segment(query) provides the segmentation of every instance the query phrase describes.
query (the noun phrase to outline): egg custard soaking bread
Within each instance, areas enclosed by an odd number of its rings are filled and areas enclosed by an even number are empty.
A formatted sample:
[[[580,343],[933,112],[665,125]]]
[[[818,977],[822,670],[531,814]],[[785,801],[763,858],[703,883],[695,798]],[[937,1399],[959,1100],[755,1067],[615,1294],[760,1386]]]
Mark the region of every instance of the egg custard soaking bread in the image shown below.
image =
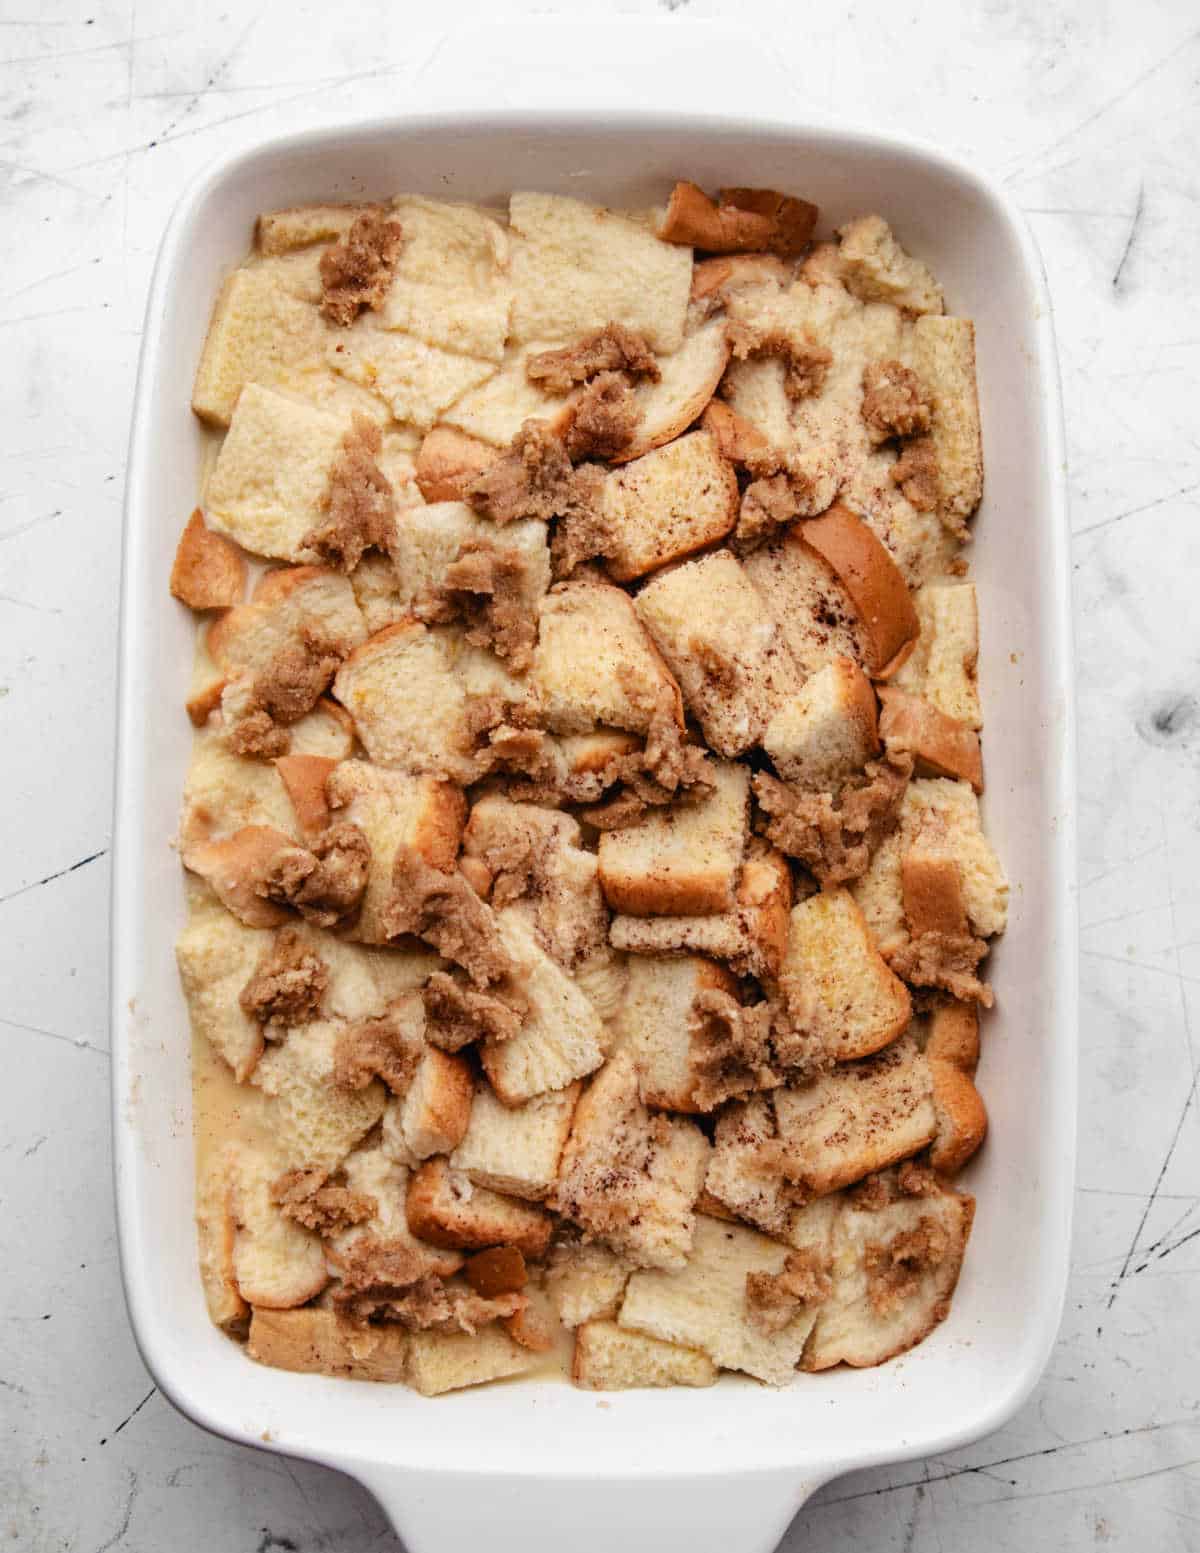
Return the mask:
[[[192,1029],[198,1144],[198,1267],[213,1321],[260,1364],[408,1386],[427,1396],[555,1368],[586,1390],[711,1385],[726,1370],[778,1387],[836,1365],[877,1365],[924,1339],[948,1313],[976,1206],[954,1179],[983,1142],[988,1119],[976,1080],[988,947],[1005,926],[1008,884],[983,827],[977,608],[967,549],[983,476],[972,322],[951,315],[938,280],[877,213],[823,234],[816,207],[791,192],[676,184],[653,210],[612,211],[558,195],[516,191],[505,213],[418,196],[263,212],[251,254],[220,289],[196,374],[193,407],[214,445],[167,587],[197,618],[196,671],[180,697],[197,731],[178,833],[189,911],[176,951]]]

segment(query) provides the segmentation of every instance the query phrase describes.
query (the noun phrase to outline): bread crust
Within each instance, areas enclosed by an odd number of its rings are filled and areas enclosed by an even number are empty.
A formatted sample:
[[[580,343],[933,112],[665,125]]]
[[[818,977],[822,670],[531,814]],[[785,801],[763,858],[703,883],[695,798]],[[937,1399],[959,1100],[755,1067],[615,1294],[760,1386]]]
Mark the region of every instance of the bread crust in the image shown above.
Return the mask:
[[[195,610],[231,607],[239,603],[243,596],[247,573],[246,559],[240,548],[224,536],[206,529],[201,509],[196,507],[181,535],[170,575],[170,590],[173,596]]]
[[[466,501],[468,488],[472,482],[498,462],[503,455],[499,450],[480,440],[452,427],[437,424],[425,435],[418,453],[415,466],[415,481],[426,502]]]
[[[894,560],[870,527],[839,501],[819,517],[803,522],[800,528],[803,540],[833,568],[859,614],[866,638],[868,671],[875,677],[886,677],[897,671],[918,635],[919,625],[911,594]]]
[[[891,749],[914,754],[920,774],[968,781],[977,794],[983,791],[983,772],[979,734],[965,723],[949,716],[921,697],[891,686],[881,686],[878,695],[883,708],[878,731]]]

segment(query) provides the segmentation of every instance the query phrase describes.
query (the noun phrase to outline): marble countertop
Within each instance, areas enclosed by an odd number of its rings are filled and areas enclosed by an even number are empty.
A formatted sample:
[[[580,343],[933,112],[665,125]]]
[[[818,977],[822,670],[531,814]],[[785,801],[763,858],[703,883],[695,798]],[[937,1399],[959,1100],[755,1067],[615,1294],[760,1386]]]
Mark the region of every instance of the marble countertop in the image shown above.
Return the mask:
[[[687,30],[695,17],[733,20],[771,44],[792,107],[919,134],[992,170],[1027,212],[1043,250],[1054,297],[1067,408],[1079,677],[1083,1014],[1080,1149],[1071,1286],[1059,1342],[1037,1394],[1000,1434],[949,1455],[829,1483],[797,1517],[784,1548],[938,1550],[1200,1549],[1200,1105],[1196,1104],[1200,1010],[1200,617],[1193,602],[1200,559],[1200,295],[1195,273],[1200,241],[1200,30],[1187,0],[1104,6],[1069,0],[796,7],[785,0],[630,0],[614,8]],[[20,6],[0,7],[0,329],[6,360],[0,391],[0,717],[4,733],[5,844],[0,855],[0,1029],[7,1079],[0,1090],[0,1235],[11,1277],[0,1320],[0,1545],[31,1553],[59,1550],[386,1550],[400,1547],[368,1493],[335,1473],[213,1440],[176,1414],[147,1379],[129,1331],[119,1282],[109,1172],[106,966],[116,608],[125,445],[146,290],[158,236],[183,181],[219,151],[273,132],[417,101],[448,68],[442,40],[411,28],[412,7],[362,0],[331,8],[273,0],[219,12],[179,0],[57,0]],[[565,0],[525,0],[507,10],[541,18],[575,11]],[[455,0],[453,22],[494,16],[496,7]]]

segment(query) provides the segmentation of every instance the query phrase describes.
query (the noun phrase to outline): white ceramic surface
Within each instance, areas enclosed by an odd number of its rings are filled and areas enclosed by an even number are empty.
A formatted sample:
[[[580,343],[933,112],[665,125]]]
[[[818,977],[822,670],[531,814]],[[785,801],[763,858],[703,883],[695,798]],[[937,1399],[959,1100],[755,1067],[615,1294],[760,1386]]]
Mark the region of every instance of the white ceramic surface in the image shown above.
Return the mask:
[[[1075,1061],[1074,781],[1065,511],[1057,382],[1046,289],[1030,238],[1004,197],[964,167],[904,142],[768,122],[608,114],[405,119],[287,139],[226,161],[186,195],[165,238],[150,299],[128,476],[114,878],[113,1061],[120,1240],[128,1298],[140,1349],[160,1388],[196,1421],[229,1437],[337,1465],[361,1478],[391,1511],[412,1553],[443,1553],[483,1538],[499,1553],[568,1546],[591,1553],[619,1541],[681,1552],[767,1553],[807,1494],[837,1472],[958,1446],[1004,1423],[1036,1384],[1055,1336],[1065,1283],[1074,1151]],[[431,1403],[401,1390],[287,1375],[256,1367],[208,1324],[193,1266],[187,1043],[160,1039],[184,1022],[171,951],[183,897],[170,841],[191,731],[175,710],[191,657],[192,623],[164,590],[176,532],[161,516],[186,510],[196,490],[199,438],[188,408],[190,380],[218,276],[242,254],[257,210],[314,197],[348,198],[406,189],[492,200],[519,186],[582,194],[619,204],[661,196],[681,167],[705,186],[744,181],[750,165],[757,183],[804,187],[831,223],[866,208],[892,213],[905,241],[933,264],[956,308],[976,318],[988,477],[973,554],[981,605],[988,772],[987,822],[1014,882],[1010,929],[992,961],[1000,1006],[990,1021],[981,1081],[992,1115],[993,1141],[968,1178],[980,1206],[964,1275],[949,1321],[911,1356],[875,1371],[807,1377],[780,1393],[730,1379],[709,1392],[614,1394],[605,1404],[562,1385],[525,1383],[480,1389]]]

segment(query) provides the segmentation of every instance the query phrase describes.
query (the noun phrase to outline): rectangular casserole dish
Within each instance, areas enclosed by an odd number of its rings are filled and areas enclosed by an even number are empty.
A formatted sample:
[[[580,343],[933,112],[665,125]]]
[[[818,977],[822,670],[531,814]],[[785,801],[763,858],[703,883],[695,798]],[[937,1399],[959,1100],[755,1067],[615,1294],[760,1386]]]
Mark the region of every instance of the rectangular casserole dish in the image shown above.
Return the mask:
[[[1059,394],[1047,294],[1039,260],[1021,219],[998,191],[963,165],[898,140],[799,124],[705,116],[505,112],[406,117],[288,137],[224,160],[183,197],[163,241],[149,303],[127,482],[114,856],[112,1023],[116,1192],[126,1295],[139,1348],[159,1388],[196,1423],[234,1440],[319,1461],[354,1474],[381,1499],[413,1553],[485,1544],[498,1553],[559,1548],[598,1553],[618,1543],[670,1553],[766,1553],[815,1488],[845,1470],[946,1450],[998,1428],[1031,1393],[1057,1333],[1067,1269],[1074,1152],[1076,1018],[1074,776],[1068,549]],[[791,190],[820,203],[824,230],[857,213],[880,210],[943,283],[953,311],[975,318],[987,477],[971,563],[979,592],[987,761],[986,824],[1013,883],[1010,924],[990,963],[999,1005],[985,1023],[980,1085],[991,1114],[992,1138],[963,1181],[979,1200],[974,1232],[951,1317],[915,1352],[875,1370],[804,1376],[780,1392],[728,1377],[712,1390],[617,1393],[603,1400],[559,1382],[503,1383],[430,1401],[402,1388],[290,1374],[257,1366],[208,1322],[196,1267],[187,1022],[172,947],[183,918],[183,882],[171,841],[192,734],[182,704],[193,648],[195,622],[166,590],[176,537],[197,496],[202,437],[188,407],[193,373],[220,277],[244,255],[258,211],[316,199],[360,199],[407,191],[497,202],[515,188],[568,193],[622,206],[659,201],[679,175],[708,187],[749,183]]]

